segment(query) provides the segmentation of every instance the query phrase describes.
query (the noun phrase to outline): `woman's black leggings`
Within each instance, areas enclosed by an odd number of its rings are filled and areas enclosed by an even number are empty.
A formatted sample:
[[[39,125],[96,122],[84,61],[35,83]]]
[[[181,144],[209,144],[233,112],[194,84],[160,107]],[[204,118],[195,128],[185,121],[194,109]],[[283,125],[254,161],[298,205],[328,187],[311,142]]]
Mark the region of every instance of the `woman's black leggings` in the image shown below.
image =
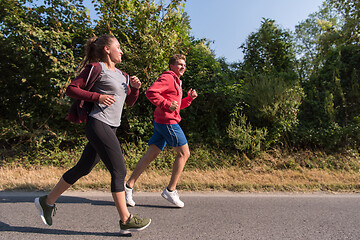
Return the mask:
[[[117,127],[112,127],[102,122],[91,117],[89,117],[85,128],[86,136],[89,141],[84,150],[80,159],[77,164],[63,175],[63,179],[69,184],[73,184],[82,177],[90,173],[93,168],[101,159],[111,174],[111,192],[120,192],[124,191],[124,182],[126,174],[126,167],[119,142],[116,133]]]

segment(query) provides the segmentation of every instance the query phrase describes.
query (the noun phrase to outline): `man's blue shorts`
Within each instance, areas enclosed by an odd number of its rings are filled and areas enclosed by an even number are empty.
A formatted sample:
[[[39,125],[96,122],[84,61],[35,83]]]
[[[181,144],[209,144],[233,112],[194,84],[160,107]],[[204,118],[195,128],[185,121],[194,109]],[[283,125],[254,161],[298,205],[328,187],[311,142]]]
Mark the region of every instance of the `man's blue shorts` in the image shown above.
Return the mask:
[[[159,149],[163,150],[167,144],[172,147],[178,147],[187,144],[187,141],[186,137],[179,124],[161,124],[154,122],[154,130],[153,134],[148,143],[148,145],[155,144]]]

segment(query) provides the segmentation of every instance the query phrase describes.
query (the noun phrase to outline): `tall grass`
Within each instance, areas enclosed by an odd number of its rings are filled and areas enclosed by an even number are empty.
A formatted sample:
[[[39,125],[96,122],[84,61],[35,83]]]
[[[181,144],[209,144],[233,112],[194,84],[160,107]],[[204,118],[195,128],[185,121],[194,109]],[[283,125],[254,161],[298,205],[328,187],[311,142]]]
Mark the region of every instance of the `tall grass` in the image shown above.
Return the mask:
[[[178,190],[217,191],[238,191],[242,192],[271,191],[333,191],[360,192],[360,158],[358,152],[351,150],[341,153],[330,154],[325,152],[300,151],[296,152],[287,152],[276,149],[261,153],[258,157],[250,159],[244,154],[234,151],[234,152],[216,149],[206,146],[198,146],[190,144],[192,153],[186,165],[178,186]],[[81,155],[82,147],[72,151],[61,151],[51,154],[41,155],[42,159],[38,159],[30,165],[25,156],[11,159],[11,161],[2,161],[0,168],[0,190],[50,190],[66,170],[74,165]],[[172,165],[175,155],[171,148],[166,148],[141,176],[136,185],[137,190],[144,191],[158,191],[167,185],[170,178]],[[89,175],[82,178],[71,188],[75,190],[87,190],[92,189],[108,191],[110,186],[110,175],[101,162]],[[145,143],[123,143],[122,147],[128,170],[128,177],[138,161],[145,152],[147,147]]]
[[[291,151],[280,149],[273,149],[266,152],[262,152],[255,157],[249,157],[245,154],[241,152],[220,147],[214,148],[210,146],[202,145],[190,144],[191,155],[186,164],[185,168],[188,170],[203,170],[234,167],[245,170],[263,169],[267,171],[274,170],[320,169],[324,170],[360,172],[360,153],[356,150],[349,150],[341,152],[331,153],[323,151],[313,151],[307,150]],[[0,160],[0,167],[13,166],[29,167],[44,166],[53,166],[67,168],[71,167],[78,161],[87,141],[85,141],[75,148],[62,150],[58,148],[54,150],[44,149],[40,149],[36,155],[24,153],[23,154],[4,157]],[[121,144],[125,160],[128,168],[133,170],[139,160],[147,150],[147,144],[141,141],[136,143],[130,142],[126,142]],[[156,160],[150,164],[150,168],[160,170],[171,170],[173,162],[175,158],[175,153],[170,147],[166,147],[160,154]],[[104,164],[98,164],[98,168],[105,169]]]
[[[183,172],[177,187],[180,191],[223,191],[246,192],[271,192],[275,191],[298,192],[360,192],[360,175],[355,173],[343,172],[335,172],[317,169],[279,170],[266,171],[258,170],[242,170],[238,168],[233,167],[224,169],[194,170],[187,170]],[[66,169],[62,168],[46,166],[25,168],[23,167],[6,167],[0,168],[0,190],[48,191],[52,189]],[[72,186],[70,190],[78,190],[82,191],[93,190],[110,191],[110,175],[105,169],[95,169],[88,175],[82,178]],[[160,191],[168,184],[171,172],[169,171],[149,169],[141,175],[135,186],[136,191]]]

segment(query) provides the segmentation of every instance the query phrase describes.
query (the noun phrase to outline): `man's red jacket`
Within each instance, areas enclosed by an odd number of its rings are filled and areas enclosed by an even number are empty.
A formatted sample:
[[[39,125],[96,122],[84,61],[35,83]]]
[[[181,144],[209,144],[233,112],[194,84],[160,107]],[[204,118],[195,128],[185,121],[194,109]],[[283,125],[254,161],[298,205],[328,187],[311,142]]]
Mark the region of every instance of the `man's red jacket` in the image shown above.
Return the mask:
[[[154,114],[154,122],[161,124],[176,124],[181,121],[180,110],[185,108],[189,106],[193,99],[189,96],[182,98],[183,94],[181,85],[181,81],[177,75],[172,71],[166,71],[152,84],[146,92],[146,96],[156,107]],[[176,101],[180,107],[173,112],[169,110],[172,101]]]

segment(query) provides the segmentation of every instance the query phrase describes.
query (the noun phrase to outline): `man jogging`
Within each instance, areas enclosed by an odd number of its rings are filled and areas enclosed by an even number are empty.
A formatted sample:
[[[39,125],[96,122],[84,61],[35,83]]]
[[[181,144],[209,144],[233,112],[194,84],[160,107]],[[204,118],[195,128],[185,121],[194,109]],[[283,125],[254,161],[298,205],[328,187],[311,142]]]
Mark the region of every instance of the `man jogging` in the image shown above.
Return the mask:
[[[154,132],[148,143],[149,147],[147,151],[137,164],[131,176],[128,180],[125,186],[125,191],[127,204],[131,206],[136,206],[133,197],[133,187],[138,178],[151,162],[154,161],[167,144],[173,148],[177,154],[173,166],[172,174],[169,184],[164,190],[161,195],[167,200],[178,207],[184,207],[184,203],[180,199],[177,193],[176,186],[185,164],[189,157],[190,153],[186,137],[178,123],[181,121],[180,110],[189,106],[194,99],[198,96],[196,91],[191,88],[188,92],[188,96],[183,99],[182,84],[180,78],[184,73],[186,69],[186,57],[181,54],[175,54],[169,60],[169,65],[170,71],[165,71],[150,87],[146,92],[146,96],[156,107],[154,114]]]

